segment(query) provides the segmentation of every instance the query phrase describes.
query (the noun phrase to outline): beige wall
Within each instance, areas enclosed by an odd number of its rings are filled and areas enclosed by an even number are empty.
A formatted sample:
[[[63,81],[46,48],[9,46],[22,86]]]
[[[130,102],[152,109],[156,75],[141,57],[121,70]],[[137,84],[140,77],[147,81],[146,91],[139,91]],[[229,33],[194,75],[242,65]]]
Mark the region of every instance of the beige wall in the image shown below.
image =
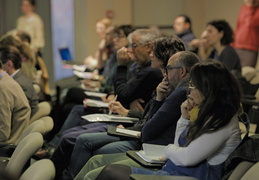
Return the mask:
[[[99,40],[95,32],[95,21],[105,16],[106,11],[110,9],[114,10],[115,13],[114,24],[118,25],[131,23],[137,26],[148,26],[153,25],[168,26],[172,26],[174,17],[180,14],[186,14],[190,16],[192,21],[194,34],[198,37],[204,29],[208,21],[216,19],[224,19],[228,21],[234,30],[237,17],[240,8],[243,3],[243,0],[75,0],[75,5],[76,11],[75,18],[76,24],[75,28],[76,36],[76,59],[81,61],[88,55],[93,55],[98,46]],[[173,33],[173,29],[168,29],[163,32]]]
[[[75,38],[76,39],[75,46],[75,51],[77,61],[82,61],[85,57],[89,55],[93,55],[97,49],[100,40],[95,32],[95,24],[97,20],[104,17],[106,11],[111,9],[115,12],[115,16],[112,22],[117,25],[126,24],[132,24],[132,4],[131,0],[75,0],[75,7],[76,11],[75,18],[75,33],[76,31]]]

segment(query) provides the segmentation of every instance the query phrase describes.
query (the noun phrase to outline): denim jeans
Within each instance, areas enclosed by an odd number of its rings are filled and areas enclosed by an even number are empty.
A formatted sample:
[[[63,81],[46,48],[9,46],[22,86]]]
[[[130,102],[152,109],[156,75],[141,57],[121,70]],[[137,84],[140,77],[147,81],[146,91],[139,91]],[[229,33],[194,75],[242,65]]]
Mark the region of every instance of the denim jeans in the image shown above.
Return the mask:
[[[80,135],[77,139],[76,144],[73,151],[70,162],[70,165],[68,169],[69,174],[73,177],[77,175],[82,168],[93,155],[100,154],[108,154],[124,152],[131,150],[139,149],[141,146],[135,141],[134,140],[130,141],[121,141],[119,137],[106,135],[108,134],[106,133],[88,133],[90,134],[86,134]]]
[[[71,128],[78,126],[84,125],[90,123],[81,117],[83,114],[84,116],[84,106],[82,105],[75,105],[72,110],[69,114],[65,122],[60,130],[48,144],[56,148],[59,144],[61,140],[61,138],[64,132],[65,131]]]

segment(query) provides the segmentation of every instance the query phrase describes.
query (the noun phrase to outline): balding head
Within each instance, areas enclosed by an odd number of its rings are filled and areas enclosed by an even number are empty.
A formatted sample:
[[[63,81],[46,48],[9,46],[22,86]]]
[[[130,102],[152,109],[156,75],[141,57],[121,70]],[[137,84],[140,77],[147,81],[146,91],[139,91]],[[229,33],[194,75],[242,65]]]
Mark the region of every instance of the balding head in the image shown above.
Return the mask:
[[[168,62],[167,69],[167,74],[170,85],[174,88],[178,85],[180,81],[189,76],[189,73],[192,66],[198,62],[199,62],[199,59],[197,55],[189,51],[180,51],[182,52],[177,52],[177,53],[171,56]]]

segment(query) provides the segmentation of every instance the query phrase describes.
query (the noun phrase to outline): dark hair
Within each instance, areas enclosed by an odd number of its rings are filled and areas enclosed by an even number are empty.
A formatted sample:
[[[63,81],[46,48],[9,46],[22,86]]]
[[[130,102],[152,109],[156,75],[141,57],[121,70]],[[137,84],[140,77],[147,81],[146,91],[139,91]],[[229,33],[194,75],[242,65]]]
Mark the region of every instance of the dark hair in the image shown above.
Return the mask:
[[[176,17],[183,17],[184,19],[185,24],[186,23],[189,23],[190,25],[190,30],[192,26],[192,25],[190,17],[184,14],[181,14]]]
[[[22,62],[20,54],[18,49],[12,46],[0,46],[0,59],[3,64],[7,63],[8,60],[11,60],[13,62],[15,70],[16,69],[17,69],[21,68],[21,64]]]
[[[228,45],[233,42],[234,38],[233,40],[233,31],[229,24],[224,20],[213,20],[215,21],[211,21],[206,24],[209,25],[213,26],[220,32],[224,31],[223,32],[223,34],[224,34],[222,38],[221,39],[221,45]]]
[[[2,63],[0,59],[0,69],[2,69]]]
[[[213,60],[196,64],[192,68],[190,74],[190,78],[194,86],[200,91],[204,98],[203,102],[201,103],[199,112],[197,120],[190,124],[190,127],[187,136],[187,145],[193,140],[205,133],[210,133],[216,131],[229,123],[234,115],[237,114],[240,109],[241,97],[241,93],[239,85],[236,79],[224,64],[218,61]]]
[[[36,0],[25,0],[27,1],[33,6],[35,7],[36,5]]]
[[[27,42],[30,44],[31,42],[31,38],[29,34],[23,31],[19,30],[17,32],[17,36],[22,40],[20,41]]]
[[[175,36],[162,35],[161,37],[156,38],[153,42],[153,46],[154,54],[158,59],[163,61],[163,66],[166,67],[167,63],[171,56],[177,52],[186,50],[184,44],[181,39]]]
[[[120,34],[121,29],[124,33],[126,37],[132,32],[134,31],[134,28],[130,25],[123,25],[119,26],[114,29],[114,33],[119,34]]]

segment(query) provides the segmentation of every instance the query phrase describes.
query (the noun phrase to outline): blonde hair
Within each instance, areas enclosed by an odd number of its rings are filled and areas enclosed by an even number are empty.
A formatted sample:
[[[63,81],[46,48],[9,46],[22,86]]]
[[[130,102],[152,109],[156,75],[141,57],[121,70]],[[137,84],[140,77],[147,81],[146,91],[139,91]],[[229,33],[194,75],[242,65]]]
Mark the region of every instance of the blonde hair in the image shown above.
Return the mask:
[[[104,18],[97,20],[96,24],[97,23],[101,23],[105,25],[105,29],[106,28],[112,25],[112,23],[111,19],[104,17]]]

